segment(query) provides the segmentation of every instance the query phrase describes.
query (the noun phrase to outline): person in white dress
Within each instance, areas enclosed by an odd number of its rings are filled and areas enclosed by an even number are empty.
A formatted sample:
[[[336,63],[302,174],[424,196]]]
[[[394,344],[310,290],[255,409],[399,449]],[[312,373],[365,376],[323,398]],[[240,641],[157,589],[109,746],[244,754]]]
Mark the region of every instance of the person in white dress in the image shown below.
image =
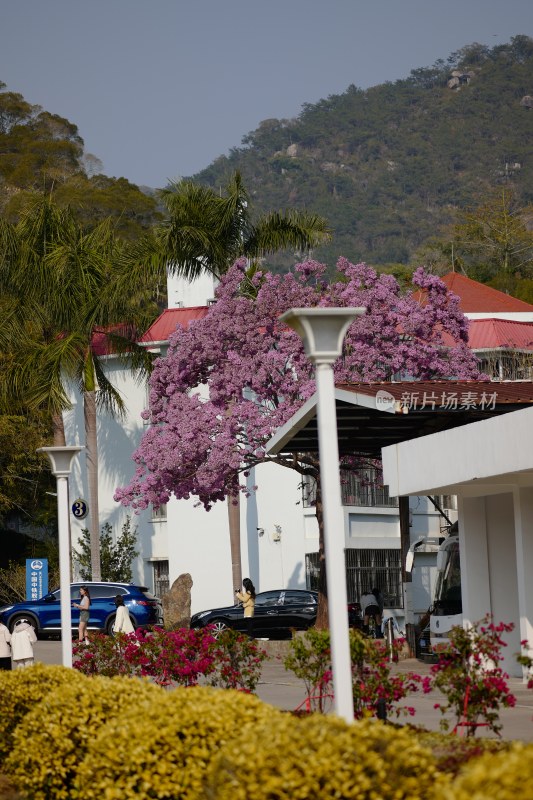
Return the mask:
[[[117,609],[116,616],[113,627],[113,633],[124,633],[129,634],[134,633],[135,630],[131,620],[128,608],[124,604],[124,600],[122,595],[117,595],[115,598],[115,604]]]
[[[16,622],[11,638],[11,651],[13,666],[16,669],[34,665],[34,658],[33,645],[37,640],[35,630],[26,619],[21,619]]]
[[[11,670],[11,635],[8,628],[2,623],[0,623],[0,670]]]

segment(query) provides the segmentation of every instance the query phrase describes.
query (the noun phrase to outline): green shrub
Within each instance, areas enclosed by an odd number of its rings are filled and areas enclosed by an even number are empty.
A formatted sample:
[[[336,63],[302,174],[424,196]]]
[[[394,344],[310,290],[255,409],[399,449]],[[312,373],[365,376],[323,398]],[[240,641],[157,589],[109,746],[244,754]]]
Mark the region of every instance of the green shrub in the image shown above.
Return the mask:
[[[250,695],[232,690],[219,690],[209,687],[179,688],[163,692],[141,713],[133,707],[102,728],[89,743],[85,760],[81,763],[75,783],[76,793],[72,797],[117,798],[124,800],[144,798],[191,800],[204,799],[203,788],[206,769],[211,759],[229,739],[254,738],[253,728],[260,722],[270,720],[276,726],[284,714]]]
[[[453,777],[469,762],[487,753],[497,753],[508,749],[512,743],[499,739],[494,739],[471,737],[461,737],[454,734],[429,731],[422,728],[413,729],[409,726],[416,734],[417,741],[423,746],[431,750],[436,762],[437,769]]]
[[[45,665],[38,663],[31,667],[9,671],[0,671],[0,764],[6,758],[12,748],[12,736],[15,729],[28,713],[32,711],[48,694],[61,685],[68,685],[79,686],[87,679],[71,669],[56,665]]]
[[[110,678],[103,677],[83,678],[72,671],[79,679],[73,684],[59,687],[44,697],[37,708],[26,715],[13,734],[13,749],[4,765],[5,772],[10,774],[19,789],[34,800],[71,798],[73,782],[88,745],[107,721],[118,716],[127,708],[134,707],[139,718],[143,716],[145,706],[163,691],[157,687],[142,680],[124,677]],[[122,758],[126,757],[129,749],[125,748],[121,753]]]
[[[426,800],[434,797],[435,787],[448,783],[448,778],[437,772],[431,753],[419,745],[415,737],[407,731],[389,727],[378,721],[364,720],[349,725],[337,717],[314,714],[306,717],[286,716],[272,724],[257,726],[252,735],[239,737],[228,743],[213,760],[208,770],[205,800],[248,800],[252,798],[275,798],[279,800],[292,800],[299,798],[340,798],[344,800]]]
[[[497,800],[514,800],[533,797],[533,744],[513,743],[509,749],[496,754],[488,753],[470,762],[449,787],[440,789],[436,796],[439,800],[486,800],[491,797]]]
[[[0,800],[22,800],[21,796],[16,789],[12,782],[7,776],[0,774]]]

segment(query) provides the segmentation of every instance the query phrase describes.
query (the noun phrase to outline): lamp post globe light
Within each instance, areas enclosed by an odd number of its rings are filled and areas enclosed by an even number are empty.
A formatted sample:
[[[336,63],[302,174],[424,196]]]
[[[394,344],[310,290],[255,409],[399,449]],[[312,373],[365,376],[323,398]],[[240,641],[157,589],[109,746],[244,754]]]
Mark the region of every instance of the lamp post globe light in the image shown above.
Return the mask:
[[[49,458],[52,472],[56,478],[57,489],[59,548],[60,589],[62,660],[63,666],[72,667],[72,625],[70,587],[70,557],[68,480],[72,467],[72,461],[79,452],[85,448],[81,446],[53,446],[40,448],[36,452],[45,453]]]
[[[294,308],[280,316],[280,320],[297,332],[303,340],[305,352],[316,368],[317,414],[320,466],[323,506],[324,540],[328,594],[328,611],[331,642],[334,697],[334,709],[337,715],[350,722],[354,719],[349,632],[347,621],[347,598],[345,564],[344,518],[342,508],[339,469],[339,458],[333,370],[333,363],[341,354],[344,337],[349,326],[359,316],[366,312],[365,307],[343,308],[320,308]]]

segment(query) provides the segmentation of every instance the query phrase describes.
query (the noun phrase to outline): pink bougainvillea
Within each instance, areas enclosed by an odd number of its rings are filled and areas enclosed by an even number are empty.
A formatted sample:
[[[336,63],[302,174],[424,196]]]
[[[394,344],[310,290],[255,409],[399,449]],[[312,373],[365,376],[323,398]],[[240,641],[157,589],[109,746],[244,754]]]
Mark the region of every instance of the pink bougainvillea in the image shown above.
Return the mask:
[[[467,347],[467,321],[459,309],[459,301],[438,278],[419,269],[413,274],[413,290],[405,295],[392,275],[378,274],[366,264],[353,264],[343,257],[337,263],[338,279],[327,283],[325,266],[312,260],[298,265],[288,274],[276,275],[258,270],[251,276],[246,274],[246,263],[238,260],[222,279],[217,291],[217,301],[204,319],[193,322],[186,330],[179,329],[172,335],[167,355],[157,361],[151,378],[150,407],[144,414],[152,421],[134,455],[136,473],[129,486],[117,489],[115,499],[138,509],[167,502],[172,493],[179,499],[195,496],[208,510],[214,502],[240,491],[249,492],[241,475],[261,462],[274,461],[302,472],[317,465],[265,454],[265,443],[315,391],[313,368],[305,355],[299,336],[278,321],[281,314],[292,307],[365,306],[366,314],[353,322],[345,339],[345,352],[334,366],[336,382],[389,380],[395,376],[417,379],[443,378],[474,379],[480,377],[475,356]],[[417,300],[422,292],[424,304]]]

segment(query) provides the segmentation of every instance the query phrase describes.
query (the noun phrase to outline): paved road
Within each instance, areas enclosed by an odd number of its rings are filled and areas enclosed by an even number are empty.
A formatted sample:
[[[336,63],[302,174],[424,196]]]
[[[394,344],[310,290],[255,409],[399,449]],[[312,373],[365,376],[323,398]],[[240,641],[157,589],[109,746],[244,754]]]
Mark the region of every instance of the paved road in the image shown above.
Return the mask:
[[[260,682],[256,693],[262,700],[285,710],[295,710],[306,698],[304,683],[285,670],[280,660],[272,658],[264,663]],[[533,742],[533,690],[528,690],[522,681],[510,678],[510,687],[517,700],[517,705],[512,709],[502,709],[500,719],[503,724],[502,736],[506,739],[516,739]],[[437,693],[426,695],[413,695],[405,702],[417,709],[414,717],[401,717],[398,721],[406,720],[431,730],[439,730],[441,715],[433,706],[439,699]],[[35,659],[44,663],[61,664],[61,643],[57,641],[39,641],[34,645]],[[391,666],[394,672],[405,672],[410,671],[428,675],[430,667],[415,659],[407,659]],[[489,733],[485,733],[481,727],[476,735],[494,737]]]

